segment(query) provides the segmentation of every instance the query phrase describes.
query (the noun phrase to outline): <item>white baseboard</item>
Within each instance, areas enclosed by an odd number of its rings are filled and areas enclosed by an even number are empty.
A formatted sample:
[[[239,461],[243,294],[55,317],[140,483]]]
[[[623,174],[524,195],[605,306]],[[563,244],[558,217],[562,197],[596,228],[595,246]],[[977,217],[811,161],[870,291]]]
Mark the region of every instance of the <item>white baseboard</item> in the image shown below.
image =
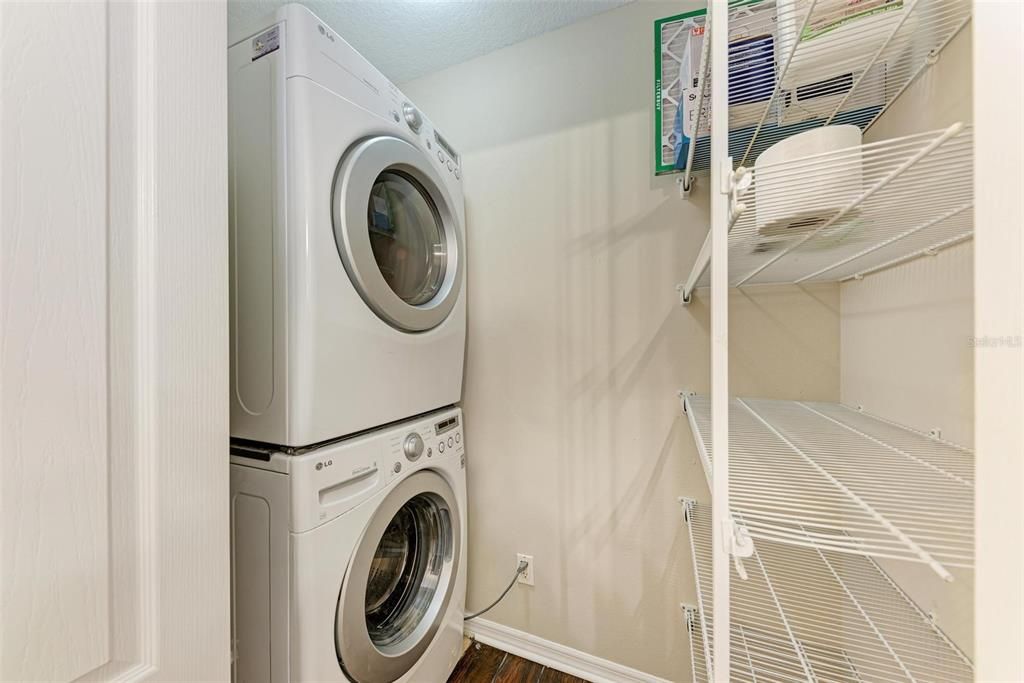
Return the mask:
[[[480,642],[510,653],[594,683],[671,683],[666,680],[595,656],[492,621],[477,619],[466,623],[465,632]]]

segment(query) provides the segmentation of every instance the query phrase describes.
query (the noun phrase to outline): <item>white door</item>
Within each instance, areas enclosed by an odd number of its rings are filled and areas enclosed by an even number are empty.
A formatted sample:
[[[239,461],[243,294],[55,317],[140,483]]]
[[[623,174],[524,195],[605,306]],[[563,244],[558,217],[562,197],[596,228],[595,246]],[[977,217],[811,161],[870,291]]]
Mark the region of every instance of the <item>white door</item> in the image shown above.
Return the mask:
[[[0,2],[0,217],[0,616],[0,680],[226,680],[229,676],[228,420],[226,118],[226,15],[224,1],[138,3],[97,2]]]

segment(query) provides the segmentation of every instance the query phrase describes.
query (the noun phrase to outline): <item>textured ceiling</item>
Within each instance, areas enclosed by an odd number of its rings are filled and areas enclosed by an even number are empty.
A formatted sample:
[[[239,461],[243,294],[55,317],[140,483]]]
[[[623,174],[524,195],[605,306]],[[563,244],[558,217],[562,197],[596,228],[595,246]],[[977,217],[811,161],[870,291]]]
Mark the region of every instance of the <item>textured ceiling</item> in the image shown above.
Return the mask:
[[[402,83],[625,4],[633,0],[307,0],[303,3],[350,43],[394,82]],[[228,0],[228,25],[229,43],[234,43],[259,29],[261,20],[285,2],[276,0]]]

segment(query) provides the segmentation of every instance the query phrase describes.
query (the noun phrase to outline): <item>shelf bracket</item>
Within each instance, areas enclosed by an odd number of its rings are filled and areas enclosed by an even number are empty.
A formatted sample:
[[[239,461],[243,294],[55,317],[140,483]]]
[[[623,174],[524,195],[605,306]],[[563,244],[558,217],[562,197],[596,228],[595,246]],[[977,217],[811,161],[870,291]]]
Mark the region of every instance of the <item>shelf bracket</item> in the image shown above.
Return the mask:
[[[680,607],[683,613],[687,628],[687,630],[692,632],[694,627],[697,608],[693,605],[685,603],[680,603]]]
[[[680,199],[688,199],[697,179],[691,176],[683,176],[676,179]]]
[[[695,392],[684,390],[682,389],[677,391],[677,396],[678,396],[683,413],[688,413],[687,404],[687,400],[688,398],[696,395]]]
[[[742,560],[751,557],[754,552],[754,544],[747,528],[733,518],[723,521],[725,527],[723,537],[726,543],[726,550],[732,556],[736,571],[742,580],[746,581],[748,576]]]
[[[692,293],[687,293],[685,284],[677,284],[675,288],[679,298],[680,305],[685,306],[692,302]]]
[[[696,500],[692,498],[680,496],[678,500],[682,508],[684,521],[688,522],[692,521],[692,516],[693,510],[696,505]]]

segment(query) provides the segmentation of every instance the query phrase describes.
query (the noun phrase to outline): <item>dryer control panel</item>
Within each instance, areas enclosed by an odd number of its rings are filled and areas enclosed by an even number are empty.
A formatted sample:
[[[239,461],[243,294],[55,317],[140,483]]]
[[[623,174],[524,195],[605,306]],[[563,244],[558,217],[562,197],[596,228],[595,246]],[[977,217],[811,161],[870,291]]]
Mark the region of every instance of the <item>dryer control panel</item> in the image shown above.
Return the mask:
[[[457,187],[461,186],[461,159],[459,153],[434,127],[431,121],[386,77],[328,25],[302,5],[291,3],[280,8],[268,19],[269,27],[231,47],[240,63],[254,63],[260,60],[281,60],[285,79],[299,77],[308,79],[360,107],[377,115],[385,125],[407,132]]]

